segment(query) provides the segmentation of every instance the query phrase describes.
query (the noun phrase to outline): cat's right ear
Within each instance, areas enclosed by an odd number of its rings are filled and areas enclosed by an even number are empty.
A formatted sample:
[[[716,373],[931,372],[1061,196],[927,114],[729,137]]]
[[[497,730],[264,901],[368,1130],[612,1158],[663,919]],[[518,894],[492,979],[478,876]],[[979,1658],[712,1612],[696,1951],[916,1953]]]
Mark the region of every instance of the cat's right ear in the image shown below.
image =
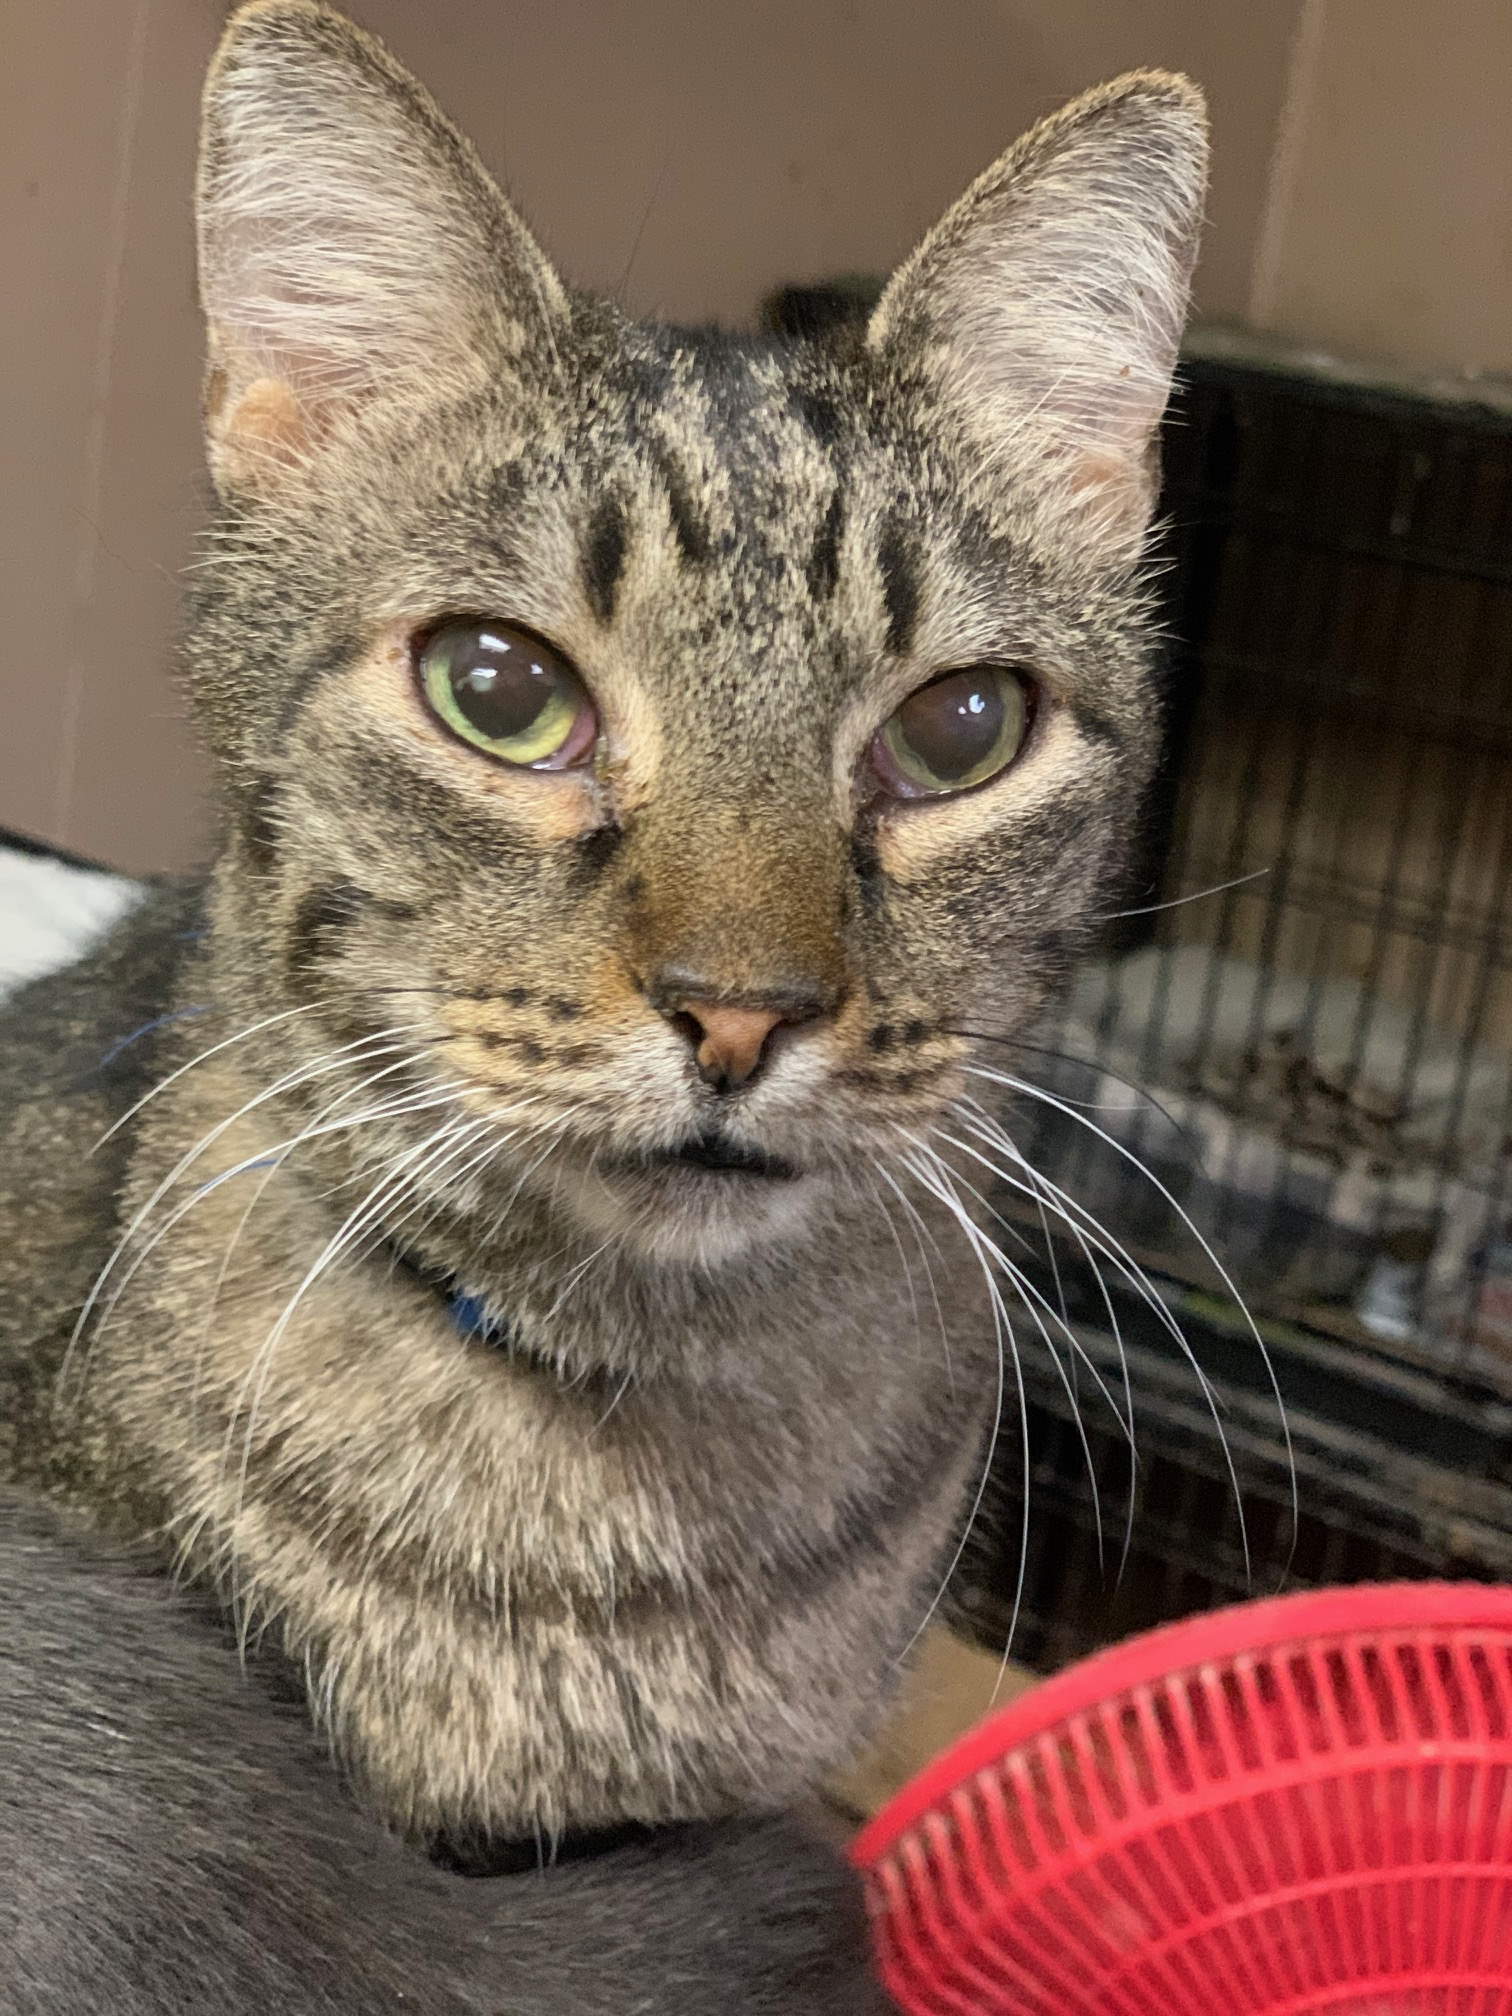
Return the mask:
[[[981,467],[1002,469],[1038,499],[1061,539],[1086,541],[1114,557],[1138,550],[1155,498],[1154,440],[1170,389],[1197,245],[1207,167],[1207,126],[1203,96],[1186,78],[1144,71],[1095,89],[1036,127],[974,183],[893,277],[868,327],[868,346],[956,413],[980,452]]]
[[[550,355],[553,326],[567,314],[566,295],[554,271],[466,142],[417,83],[367,34],[314,0],[253,0],[228,24],[205,90],[198,206],[200,292],[208,326],[207,427],[212,474],[222,491],[264,488],[313,455],[355,404],[432,396],[539,349]]]

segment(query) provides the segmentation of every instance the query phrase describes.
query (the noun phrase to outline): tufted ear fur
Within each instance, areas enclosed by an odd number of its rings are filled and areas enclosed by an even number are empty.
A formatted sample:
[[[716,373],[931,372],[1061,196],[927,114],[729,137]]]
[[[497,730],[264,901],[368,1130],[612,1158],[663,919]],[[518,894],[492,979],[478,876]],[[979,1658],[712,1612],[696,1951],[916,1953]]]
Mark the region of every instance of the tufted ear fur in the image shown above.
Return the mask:
[[[235,13],[222,40],[205,92],[198,205],[200,291],[209,329],[207,412],[211,469],[222,489],[275,482],[283,466],[306,459],[345,411],[365,400],[424,397],[545,339],[567,305],[560,281],[465,141],[416,82],[369,35],[311,0],[258,0]]]
[[[1183,77],[1136,72],[1087,94],[1035,128],[977,180],[894,275],[869,325],[868,345],[909,373],[920,373],[959,414],[991,462],[1031,475],[1043,467],[1046,500],[1064,529],[1125,550],[1138,547],[1154,502],[1153,441],[1167,399],[1186,307],[1206,179],[1206,118],[1201,92]]]

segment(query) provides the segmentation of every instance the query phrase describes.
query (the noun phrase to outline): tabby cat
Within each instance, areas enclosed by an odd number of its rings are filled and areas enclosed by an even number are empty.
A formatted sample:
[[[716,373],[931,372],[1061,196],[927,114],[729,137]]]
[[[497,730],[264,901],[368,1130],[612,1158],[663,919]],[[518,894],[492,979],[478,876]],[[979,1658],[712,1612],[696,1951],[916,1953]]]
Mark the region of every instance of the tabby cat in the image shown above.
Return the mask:
[[[186,678],[224,789],[224,841],[205,881],[160,889],[80,966],[32,986],[9,1015],[0,1225],[0,1476],[9,1480],[0,1849],[27,1879],[0,1898],[0,2008],[154,2010],[839,2011],[874,2007],[851,1882],[791,1815],[871,1731],[947,1574],[1004,1394],[1007,1262],[980,1197],[995,1165],[1021,1184],[992,1063],[1063,978],[1121,868],[1158,737],[1142,553],[1204,182],[1202,102],[1179,77],[1130,75],[1047,120],[982,176],[901,267],[867,321],[807,343],[642,325],[566,287],[456,131],[376,42],[311,0],[259,0],[233,17],[207,86],[199,212],[215,530],[187,614]],[[215,1610],[171,1599],[115,1548],[143,1544]],[[294,1679],[340,1778],[277,1697]]]

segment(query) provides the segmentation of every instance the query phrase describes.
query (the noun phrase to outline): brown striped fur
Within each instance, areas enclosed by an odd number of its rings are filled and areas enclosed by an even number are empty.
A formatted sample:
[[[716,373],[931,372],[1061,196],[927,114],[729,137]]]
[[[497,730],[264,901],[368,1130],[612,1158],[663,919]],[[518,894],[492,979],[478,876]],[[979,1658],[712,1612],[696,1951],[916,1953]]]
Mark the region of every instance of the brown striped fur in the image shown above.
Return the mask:
[[[977,1464],[996,1378],[994,1334],[966,1244],[917,1191],[950,1280],[945,1337],[875,1174],[963,1090],[969,1028],[1020,1029],[1060,980],[1120,869],[1158,735],[1141,556],[1151,440],[1173,361],[1203,174],[1200,102],[1181,79],[1139,75],[1079,101],[992,169],[898,275],[869,329],[817,346],[644,326],[565,288],[452,128],[375,43],[304,0],[261,0],[235,18],[208,89],[201,253],[213,359],[206,406],[220,510],[188,615],[187,676],[225,784],[226,840],[202,896],[158,898],[84,974],[34,996],[24,1073],[57,1049],[59,1025],[112,1034],[121,975],[149,942],[169,948],[158,1000],[201,1009],[151,1046],[161,1088],[95,1165],[80,1146],[130,1102],[114,1081],[49,1096],[7,1126],[39,1201],[11,1192],[0,1283],[12,1306],[6,1379],[33,1398],[5,1465],[124,1531],[153,1530],[233,1611],[304,1664],[313,1709],[379,1811],[403,1827],[522,1830],[766,1811],[800,1797],[867,1735],[933,1594]],[[503,615],[548,636],[583,672],[606,726],[598,764],[553,778],[507,770],[442,734],[415,697],[410,639],[452,613]],[[961,798],[878,809],[856,783],[868,738],[933,671],[987,659],[1031,666],[1042,694],[1030,748],[1007,775]],[[737,1099],[701,1084],[659,988],[668,971],[693,971],[731,1004],[794,993],[813,1005]],[[371,1225],[509,1315],[509,1349],[459,1338],[442,1299],[361,1239],[323,1266],[326,1243],[385,1173],[410,1170]],[[798,1170],[793,1181],[734,1181],[616,1168],[710,1124],[717,1110],[733,1138]],[[318,1116],[427,1090],[457,1102],[315,1135],[270,1165]],[[62,1406],[42,1407],[91,1272],[140,1212],[61,1376]],[[422,1144],[453,1117],[489,1156],[427,1171]]]

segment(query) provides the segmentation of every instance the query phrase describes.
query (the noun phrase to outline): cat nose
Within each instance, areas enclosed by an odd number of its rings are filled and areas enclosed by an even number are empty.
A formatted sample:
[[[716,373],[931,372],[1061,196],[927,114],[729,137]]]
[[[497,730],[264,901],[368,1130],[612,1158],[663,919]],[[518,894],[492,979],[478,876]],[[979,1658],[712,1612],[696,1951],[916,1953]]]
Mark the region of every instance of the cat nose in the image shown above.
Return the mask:
[[[760,1067],[769,1037],[785,1018],[773,1011],[724,1007],[690,1002],[682,1013],[693,1026],[687,1033],[695,1049],[696,1064],[704,1081],[719,1089],[735,1089],[747,1083]]]
[[[765,998],[734,1003],[668,975],[654,990],[658,1006],[670,1022],[684,1034],[693,1049],[701,1078],[717,1091],[734,1091],[752,1080],[770,1056],[773,1035],[781,1028],[820,1019],[828,1006],[816,990],[789,988]]]

